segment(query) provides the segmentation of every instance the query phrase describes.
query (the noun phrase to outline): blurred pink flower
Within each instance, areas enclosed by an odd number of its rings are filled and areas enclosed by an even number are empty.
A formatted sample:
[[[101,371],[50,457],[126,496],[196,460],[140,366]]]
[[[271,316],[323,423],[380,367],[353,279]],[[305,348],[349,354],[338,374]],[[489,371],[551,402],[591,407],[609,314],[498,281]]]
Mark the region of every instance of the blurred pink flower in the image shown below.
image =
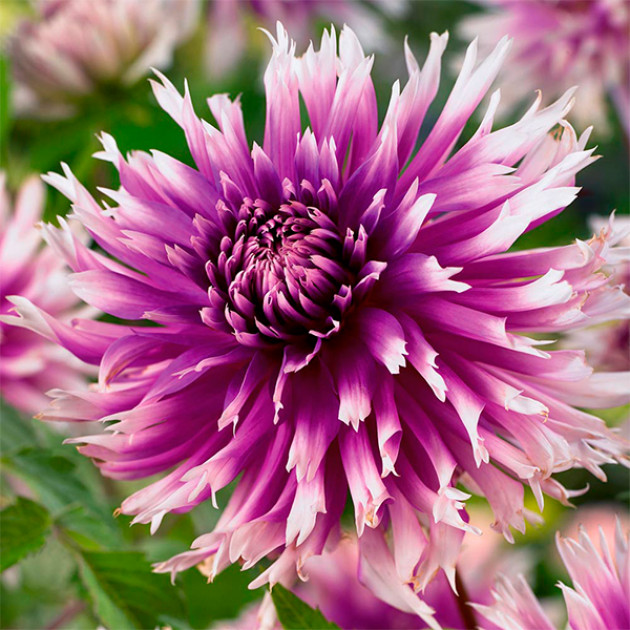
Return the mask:
[[[326,619],[345,629],[377,630],[388,629],[418,629],[438,626],[456,630],[469,628],[475,615],[467,601],[492,603],[491,589],[497,572],[516,577],[519,572],[529,570],[527,554],[510,547],[507,551],[501,549],[504,538],[487,528],[481,536],[471,533],[466,534],[465,542],[457,562],[458,582],[458,595],[454,592],[443,574],[435,578],[420,596],[410,592],[406,602],[393,600],[388,603],[388,589],[384,588],[385,597],[381,600],[361,582],[367,580],[373,589],[376,585],[374,572],[363,564],[356,535],[344,536],[336,547],[306,561],[304,571],[309,580],[293,584],[292,591],[313,608],[319,608]],[[237,620],[217,623],[212,630],[282,630],[270,597],[267,593],[262,602],[248,607]],[[383,586],[388,577],[388,569],[386,564],[378,568],[383,574],[380,579]],[[474,514],[480,526],[487,517],[485,510]],[[434,611],[435,621],[425,617],[430,609]],[[487,625],[485,630],[495,630],[495,625]],[[420,611],[426,619],[418,616]]]
[[[564,348],[584,349],[589,363],[597,370],[630,371],[630,324],[626,319],[591,327],[570,331],[562,343]],[[610,242],[609,264],[601,270],[611,276],[611,283],[620,285],[628,295],[630,291],[630,216],[617,216],[614,221],[599,217],[593,217],[590,222],[592,229]]]
[[[475,15],[463,21],[460,28],[463,38],[479,37],[481,50],[488,51],[502,35],[508,34],[514,38],[514,50],[506,66],[502,79],[502,95],[506,103],[514,105],[531,95],[535,89],[541,89],[546,98],[555,98],[572,86],[579,86],[579,98],[572,114],[574,122],[579,125],[594,124],[597,132],[605,132],[607,128],[607,97],[611,96],[626,133],[630,133],[630,3],[626,0],[477,0],[479,4],[491,10],[489,14]]]
[[[384,50],[389,40],[384,28],[384,14],[399,16],[404,13],[407,0],[368,0],[364,2],[352,0],[216,0],[208,3],[208,33],[206,45],[207,69],[212,76],[221,77],[232,71],[242,58],[247,47],[251,44],[252,28],[263,27],[273,31],[276,21],[282,22],[298,43],[305,43],[314,37],[317,21],[332,22],[346,24],[362,36],[363,41],[368,42],[371,50]]]
[[[621,521],[617,520],[614,543],[610,544],[601,528],[599,532],[599,550],[582,526],[577,539],[565,538],[558,533],[556,537],[557,548],[572,581],[572,587],[559,583],[563,593],[568,615],[568,625],[571,630],[625,630],[630,628],[630,559],[628,551],[628,533],[623,533]],[[494,602],[491,606],[475,605],[475,609],[487,620],[506,630],[554,630],[555,626],[545,612],[524,579],[520,577],[516,580],[500,578],[493,592]]]
[[[106,90],[114,86],[131,84],[147,74],[151,67],[165,68],[170,64],[174,48],[192,32],[198,12],[198,0],[40,0],[36,5],[39,13],[36,18],[22,20],[10,38],[8,49],[15,79],[16,108],[20,112],[48,117],[72,113],[75,102],[99,89]]]
[[[283,630],[282,626],[278,618],[270,593],[266,592],[261,602],[252,604],[245,608],[237,618],[229,620],[223,620],[213,624],[209,630]]]
[[[595,540],[595,545],[600,547],[602,540],[608,541],[608,546],[614,546],[615,538],[619,522],[623,531],[630,530],[630,514],[626,511],[620,512],[619,507],[613,504],[605,503],[583,503],[576,511],[569,511],[564,514],[562,524],[559,528],[563,537],[577,539],[581,529],[592,532],[598,531],[604,535]],[[558,563],[562,559],[558,558]]]
[[[403,89],[396,81],[381,128],[369,58],[351,29],[323,34],[321,49],[301,56],[280,24],[265,78],[267,114],[263,145],[248,145],[240,103],[220,94],[208,99],[217,127],[196,117],[188,89],[181,95],[165,77],[153,86],[157,100],[183,129],[195,163],[194,169],[160,152],[121,155],[113,138],[104,134],[102,157],[119,169],[121,188],[103,192],[115,202],[104,210],[68,169],[45,179],[73,201],[73,215],[95,239],[102,251],[84,248],[64,228],[46,227],[46,239],[69,262],[75,294],[125,323],[64,326],[33,306],[19,308],[20,323],[42,331],[84,360],[100,367],[99,382],[90,390],[58,393],[45,417],[86,422],[112,421],[101,434],[74,440],[106,475],[122,480],[164,475],[122,502],[121,511],[156,530],[167,513],[189,511],[237,479],[236,486],[213,531],[198,537],[191,550],[157,566],[159,571],[176,572],[202,563],[210,577],[237,561],[249,568],[267,555],[275,560],[252,584],[291,582],[309,559],[337,540],[348,494],[352,498],[364,580],[383,600],[407,607],[441,569],[454,586],[455,564],[464,532],[470,531],[461,484],[486,498],[494,513],[494,528],[508,538],[538,516],[524,508],[524,485],[529,485],[541,507],[545,494],[567,503],[572,494],[551,475],[580,465],[603,479],[602,464],[624,459],[627,445],[599,419],[577,408],[617,406],[629,398],[624,373],[593,374],[580,351],[545,351],[537,333],[550,334],[629,315],[630,299],[598,272],[611,252],[605,234],[560,248],[508,251],[520,235],[564,210],[577,194],[575,174],[595,159],[564,118],[572,105],[571,91],[545,110],[536,101],[517,124],[493,131],[496,92],[478,130],[460,147],[457,140],[496,76],[510,44],[505,40],[479,64],[475,44],[469,47],[462,70],[438,118],[419,148],[415,148],[423,119],[438,90],[441,60],[448,36],[434,34],[423,69],[407,47],[409,79]],[[309,128],[301,118],[301,99],[308,114]]]
[[[13,209],[6,188],[4,172],[0,174],[0,394],[14,407],[31,415],[43,410],[50,402],[45,393],[53,387],[73,389],[83,386],[85,382],[85,368],[70,353],[31,330],[5,324],[5,317],[16,323],[14,318],[8,315],[14,306],[28,300],[62,321],[69,322],[78,312],[79,300],[68,287],[64,260],[49,249],[41,249],[41,234],[34,224],[42,218],[44,202],[44,185],[36,176],[28,179],[20,190]]]
[[[416,606],[430,606],[435,612],[435,621],[442,627],[457,630],[474,626],[486,630],[554,630],[559,620],[552,622],[546,609],[535,598],[520,571],[530,569],[531,553],[526,547],[519,550],[499,548],[501,538],[486,530],[482,537],[467,534],[464,550],[458,560],[458,594],[454,593],[442,575],[436,578],[423,593]],[[313,608],[319,608],[326,619],[345,629],[420,629],[432,627],[415,615],[406,613],[378,598],[361,584],[360,557],[356,537],[349,537],[342,540],[335,550],[307,560],[305,565],[308,581],[296,584],[292,590]],[[608,546],[617,543],[616,573],[627,591],[627,546],[618,528],[628,528],[628,516],[617,516],[611,507],[583,507],[579,509],[557,539],[559,549],[572,578],[576,591],[561,584],[571,613],[570,626],[571,630],[604,630],[591,615],[584,617],[583,610],[592,606],[585,603],[584,596],[596,602],[599,596],[606,598],[610,575],[602,571],[601,560],[609,557]],[[237,620],[221,622],[213,626],[213,630],[282,630],[271,598],[267,592],[261,603],[248,607]],[[599,541],[593,545],[583,531],[598,528],[600,533]],[[626,630],[630,626],[610,625],[606,630]],[[586,580],[588,566],[592,566],[596,573]],[[579,545],[565,537],[580,536]],[[620,622],[622,617],[610,617],[606,620]],[[497,573],[501,575],[497,585],[492,589]],[[620,594],[613,584],[611,595]],[[587,620],[591,625],[580,625],[580,620]]]
[[[391,628],[408,629],[438,627],[429,615],[426,623],[411,611],[418,612],[425,616],[434,612],[420,598],[409,590],[408,602],[404,608],[410,612],[404,612],[380,599],[360,582],[358,575],[359,551],[356,537],[342,539],[333,550],[307,560],[304,569],[309,581],[295,585],[292,590],[309,605],[320,609],[325,618],[343,628],[359,628],[363,630]],[[236,620],[213,625],[213,630],[281,630],[282,626],[279,621],[271,598],[267,592],[261,604],[250,605]],[[448,582],[440,580],[437,588],[432,584],[429,588],[431,592],[443,596],[443,602],[455,606],[455,616],[457,615],[456,604]]]

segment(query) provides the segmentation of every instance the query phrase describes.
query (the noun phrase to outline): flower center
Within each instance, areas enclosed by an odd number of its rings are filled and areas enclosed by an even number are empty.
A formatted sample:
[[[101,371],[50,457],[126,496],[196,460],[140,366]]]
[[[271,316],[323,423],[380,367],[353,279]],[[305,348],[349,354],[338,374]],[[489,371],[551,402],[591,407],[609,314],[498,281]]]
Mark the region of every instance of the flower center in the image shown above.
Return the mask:
[[[211,303],[222,310],[224,319],[239,340],[248,345],[295,342],[307,335],[327,337],[339,328],[341,315],[349,304],[352,284],[356,274],[349,250],[340,236],[333,221],[321,211],[297,201],[288,201],[275,210],[261,200],[243,202],[230,232],[221,239],[219,256],[207,263],[206,268],[211,285],[210,291]],[[218,320],[216,311],[211,322]]]

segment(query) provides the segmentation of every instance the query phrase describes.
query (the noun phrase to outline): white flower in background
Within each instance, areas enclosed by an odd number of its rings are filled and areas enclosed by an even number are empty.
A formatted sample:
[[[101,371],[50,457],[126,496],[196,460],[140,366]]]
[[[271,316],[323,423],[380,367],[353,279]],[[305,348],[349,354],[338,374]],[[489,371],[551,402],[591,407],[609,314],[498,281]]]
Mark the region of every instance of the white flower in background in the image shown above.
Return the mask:
[[[16,83],[16,108],[18,112],[49,117],[73,113],[72,104],[93,92],[132,84],[147,74],[151,67],[164,68],[171,64],[174,48],[190,35],[195,25],[199,5],[198,0],[104,0],[95,1],[77,0],[41,0],[37,5],[37,17],[20,22],[9,39],[8,48]]]

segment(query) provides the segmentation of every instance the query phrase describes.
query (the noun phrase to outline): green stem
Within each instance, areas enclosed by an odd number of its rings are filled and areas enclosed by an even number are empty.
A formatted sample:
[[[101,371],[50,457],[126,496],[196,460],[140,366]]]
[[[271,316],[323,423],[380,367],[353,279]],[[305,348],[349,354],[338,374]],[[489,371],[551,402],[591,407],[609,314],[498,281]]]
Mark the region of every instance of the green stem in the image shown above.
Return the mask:
[[[61,612],[46,628],[46,630],[57,630],[66,627],[69,622],[85,610],[86,606],[85,602],[81,601],[77,601],[73,602],[70,602]]]

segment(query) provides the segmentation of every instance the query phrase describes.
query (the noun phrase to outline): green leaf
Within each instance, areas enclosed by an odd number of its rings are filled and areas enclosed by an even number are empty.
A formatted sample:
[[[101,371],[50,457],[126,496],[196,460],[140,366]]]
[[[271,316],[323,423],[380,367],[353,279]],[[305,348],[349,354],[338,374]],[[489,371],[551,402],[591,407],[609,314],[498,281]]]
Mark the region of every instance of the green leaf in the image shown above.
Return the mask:
[[[290,591],[278,584],[272,588],[271,594],[278,616],[280,622],[285,630],[321,630],[338,629],[338,626],[326,620],[320,611],[312,608]]]
[[[95,552],[78,550],[79,562],[82,581],[88,592],[96,615],[105,626],[111,630],[123,630],[129,628],[152,628],[163,625],[166,620],[185,620],[185,612],[177,589],[170,584],[167,576],[153,573],[149,564],[140,552]]]
[[[26,417],[22,417],[18,411],[6,403],[4,399],[0,398],[0,414],[2,430],[0,432],[0,449],[4,454],[37,444],[38,439],[34,429],[34,421]]]
[[[37,494],[41,502],[54,516],[59,518],[64,528],[75,531],[94,540],[106,539],[111,542],[120,538],[120,534],[114,523],[113,516],[107,507],[98,501],[94,493],[80,480],[76,464],[66,456],[50,453],[41,447],[23,449],[17,452],[3,457],[2,462],[13,474],[23,479]]]
[[[62,455],[52,454],[41,448],[26,448],[3,458],[3,463],[16,475],[28,482],[38,493],[42,502],[50,511],[55,512],[79,504],[96,514],[103,515],[107,512],[97,503],[88,488],[76,475],[76,466],[70,459]]]
[[[0,512],[0,570],[2,571],[18,562],[27,555],[39,550],[45,543],[51,528],[51,520],[48,511],[40,505],[23,497],[18,497],[16,502]]]
[[[261,598],[261,589],[252,590],[248,589],[248,584],[259,574],[255,568],[243,572],[238,565],[232,565],[220,573],[209,586],[206,578],[198,571],[192,570],[181,573],[177,581],[186,596],[189,622],[193,628],[210,628],[215,620],[235,619],[245,607]]]
[[[121,532],[111,526],[109,522],[105,522],[87,511],[83,506],[78,505],[57,516],[55,524],[62,528],[65,535],[82,548],[96,551],[110,548],[119,549],[122,542]]]

